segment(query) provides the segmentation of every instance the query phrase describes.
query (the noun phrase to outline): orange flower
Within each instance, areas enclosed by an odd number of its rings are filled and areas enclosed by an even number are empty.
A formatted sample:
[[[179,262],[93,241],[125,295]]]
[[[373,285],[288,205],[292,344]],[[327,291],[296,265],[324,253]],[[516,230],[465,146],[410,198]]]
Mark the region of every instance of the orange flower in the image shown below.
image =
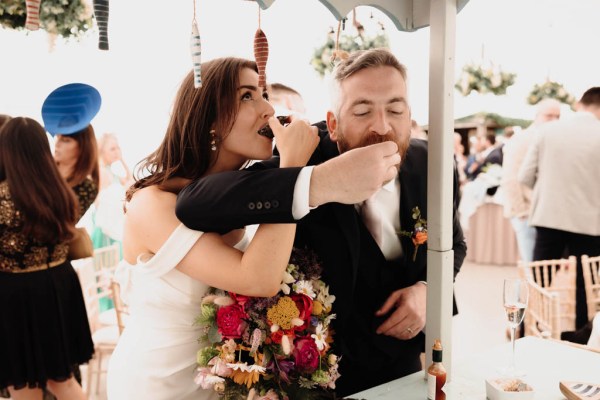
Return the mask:
[[[418,231],[413,235],[412,240],[413,242],[416,246],[424,244],[427,240],[427,231]]]

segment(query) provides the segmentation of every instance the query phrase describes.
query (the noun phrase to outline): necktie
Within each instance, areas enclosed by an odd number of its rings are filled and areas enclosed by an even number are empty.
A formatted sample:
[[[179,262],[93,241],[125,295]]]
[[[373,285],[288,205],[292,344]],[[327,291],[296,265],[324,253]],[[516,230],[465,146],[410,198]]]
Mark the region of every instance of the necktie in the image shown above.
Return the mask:
[[[361,203],[360,208],[360,212],[362,220],[374,239],[381,248],[382,245],[382,238],[383,234],[382,219],[381,211],[377,208],[377,204],[375,202],[374,196],[373,196]]]

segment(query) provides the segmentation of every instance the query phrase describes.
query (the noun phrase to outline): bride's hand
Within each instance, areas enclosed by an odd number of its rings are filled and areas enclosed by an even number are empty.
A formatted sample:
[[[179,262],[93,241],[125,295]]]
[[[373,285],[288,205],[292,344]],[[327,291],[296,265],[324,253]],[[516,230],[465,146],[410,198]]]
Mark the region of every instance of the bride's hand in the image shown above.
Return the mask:
[[[270,117],[268,122],[274,134],[280,156],[280,167],[290,167],[305,166],[319,142],[318,129],[304,120],[298,119],[295,120],[285,127],[274,117]]]

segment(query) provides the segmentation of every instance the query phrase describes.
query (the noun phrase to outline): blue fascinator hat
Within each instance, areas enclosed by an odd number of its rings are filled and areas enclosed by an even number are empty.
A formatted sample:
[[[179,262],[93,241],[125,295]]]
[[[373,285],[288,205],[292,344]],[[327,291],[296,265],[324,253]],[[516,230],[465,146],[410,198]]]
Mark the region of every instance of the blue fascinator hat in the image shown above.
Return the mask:
[[[53,136],[58,134],[65,135],[75,134],[87,127],[99,111],[101,104],[101,96],[97,89],[89,85],[81,83],[71,83],[60,87],[51,92],[45,100],[42,106],[42,116],[46,130]]]

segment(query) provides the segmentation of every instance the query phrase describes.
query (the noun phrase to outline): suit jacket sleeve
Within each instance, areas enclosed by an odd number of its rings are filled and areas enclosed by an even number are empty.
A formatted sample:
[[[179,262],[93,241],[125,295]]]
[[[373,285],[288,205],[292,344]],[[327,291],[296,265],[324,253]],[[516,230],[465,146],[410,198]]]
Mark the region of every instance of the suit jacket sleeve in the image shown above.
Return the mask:
[[[295,222],[292,213],[293,194],[296,180],[301,168],[273,168],[275,169],[230,171],[210,175],[193,182],[182,190],[177,197],[176,208],[176,215],[181,222],[189,228],[202,231],[223,233],[252,224],[263,223],[290,223]]]

